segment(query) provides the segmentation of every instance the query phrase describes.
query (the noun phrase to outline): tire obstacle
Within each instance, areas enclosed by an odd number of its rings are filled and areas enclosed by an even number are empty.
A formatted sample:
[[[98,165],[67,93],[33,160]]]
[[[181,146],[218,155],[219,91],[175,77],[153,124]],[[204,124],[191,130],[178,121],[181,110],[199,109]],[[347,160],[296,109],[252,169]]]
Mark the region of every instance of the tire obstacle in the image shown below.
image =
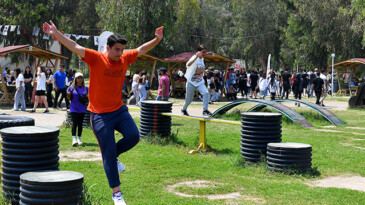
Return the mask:
[[[345,125],[345,123],[334,114],[328,110],[323,107],[313,103],[305,101],[294,99],[277,99],[272,101],[277,102],[293,102],[302,104],[308,107],[317,112],[327,119],[330,122],[335,125]],[[257,111],[262,109],[267,106],[266,105],[260,104],[261,105],[257,105],[252,108],[248,110],[248,112],[255,111]]]
[[[272,108],[276,110],[286,116],[291,120],[294,122],[298,123],[304,127],[309,128],[313,128],[313,127],[309,121],[307,120],[301,115],[294,110],[284,105],[274,101],[271,101],[259,99],[254,99],[250,100],[241,100],[233,102],[224,106],[223,106],[215,111],[212,116],[213,117],[219,114],[223,114],[230,110],[231,109],[241,104],[246,103],[255,103],[260,105],[261,106],[267,106]]]
[[[352,108],[365,108],[365,83],[362,83],[358,88],[358,90],[355,96],[352,96],[349,100],[349,106]]]

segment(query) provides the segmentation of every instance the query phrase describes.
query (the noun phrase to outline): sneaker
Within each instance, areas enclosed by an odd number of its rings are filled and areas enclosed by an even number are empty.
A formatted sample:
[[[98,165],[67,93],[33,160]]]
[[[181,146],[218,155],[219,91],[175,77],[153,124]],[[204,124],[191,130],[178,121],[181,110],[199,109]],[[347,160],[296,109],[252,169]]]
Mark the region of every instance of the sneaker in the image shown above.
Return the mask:
[[[124,202],[123,196],[121,192],[122,191],[116,191],[118,192],[113,193],[112,199],[113,199],[115,205],[126,205],[125,200]]]
[[[49,110],[48,109],[43,112],[44,113],[49,113]]]
[[[72,146],[74,146],[74,147],[78,145],[78,142],[76,137],[73,137],[72,140]]]
[[[77,143],[79,146],[83,144],[83,142],[82,142],[80,137],[77,137]]]
[[[189,115],[186,110],[181,110],[181,114],[186,116],[190,116]]]
[[[205,110],[204,112],[203,110],[203,116],[212,116],[212,114],[209,110]]]
[[[35,113],[36,112],[33,108],[30,112],[31,113]]]
[[[125,171],[125,168],[123,164],[117,159],[117,162],[118,172],[121,173]]]

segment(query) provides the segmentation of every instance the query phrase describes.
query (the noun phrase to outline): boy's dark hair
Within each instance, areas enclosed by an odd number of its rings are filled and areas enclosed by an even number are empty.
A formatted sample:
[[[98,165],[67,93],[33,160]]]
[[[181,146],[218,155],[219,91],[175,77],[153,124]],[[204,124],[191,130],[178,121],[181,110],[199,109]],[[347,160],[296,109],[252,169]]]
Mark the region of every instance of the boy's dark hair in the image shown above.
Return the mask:
[[[320,72],[318,72],[315,74],[319,77],[320,76]]]
[[[123,36],[119,34],[114,34],[110,36],[109,36],[107,40],[107,44],[111,49],[115,44],[119,43],[123,45],[126,45],[127,43],[127,41],[124,36]]]
[[[323,69],[322,68],[321,73],[325,73],[325,70]]]
[[[199,45],[197,49],[197,51],[201,51],[205,49],[206,51],[207,49],[207,47],[203,45]]]
[[[66,67],[62,64],[60,64],[60,67],[64,68]]]

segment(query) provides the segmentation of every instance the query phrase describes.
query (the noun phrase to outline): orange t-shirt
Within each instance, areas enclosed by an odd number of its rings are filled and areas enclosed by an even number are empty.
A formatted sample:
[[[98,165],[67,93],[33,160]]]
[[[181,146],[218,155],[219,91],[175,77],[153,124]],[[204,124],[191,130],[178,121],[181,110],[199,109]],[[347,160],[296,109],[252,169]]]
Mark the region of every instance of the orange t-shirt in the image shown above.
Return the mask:
[[[94,113],[105,113],[112,112],[118,110],[122,105],[123,107],[122,92],[123,86],[127,69],[130,64],[135,62],[135,60],[138,54],[138,50],[136,49],[124,51],[119,61],[113,61],[109,59],[106,55],[94,50],[90,49],[85,49],[85,56],[83,59],[89,66],[90,73],[89,92],[89,103],[88,110]]]

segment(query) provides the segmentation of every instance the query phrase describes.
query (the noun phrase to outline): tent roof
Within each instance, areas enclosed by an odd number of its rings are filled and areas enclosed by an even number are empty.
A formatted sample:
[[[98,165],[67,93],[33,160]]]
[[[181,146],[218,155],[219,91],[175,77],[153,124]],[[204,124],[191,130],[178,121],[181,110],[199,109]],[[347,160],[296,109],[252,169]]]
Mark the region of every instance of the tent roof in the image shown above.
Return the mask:
[[[188,61],[195,53],[193,52],[184,52],[186,53],[181,53],[174,56],[169,57],[164,59],[165,62],[179,62],[183,63]],[[207,62],[226,62],[235,63],[236,61],[221,55],[217,53],[213,53],[212,55],[208,55],[204,57],[204,60]]]
[[[345,61],[339,62],[333,65],[337,67],[338,66],[349,67],[347,66],[351,67],[354,67],[360,65],[365,64],[365,58],[352,58],[354,59],[350,59]]]
[[[143,54],[143,55],[137,57],[136,60],[136,61],[140,60],[138,61],[155,61],[153,60],[163,61],[163,59],[147,54]]]
[[[10,53],[19,52],[25,53],[39,58],[56,59],[56,58],[67,59],[67,57],[57,53],[47,50],[35,46],[27,45],[20,45],[18,46],[12,46],[1,48],[0,49],[0,54]]]

